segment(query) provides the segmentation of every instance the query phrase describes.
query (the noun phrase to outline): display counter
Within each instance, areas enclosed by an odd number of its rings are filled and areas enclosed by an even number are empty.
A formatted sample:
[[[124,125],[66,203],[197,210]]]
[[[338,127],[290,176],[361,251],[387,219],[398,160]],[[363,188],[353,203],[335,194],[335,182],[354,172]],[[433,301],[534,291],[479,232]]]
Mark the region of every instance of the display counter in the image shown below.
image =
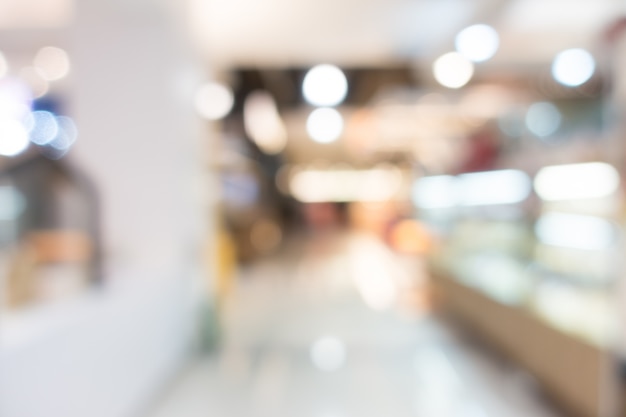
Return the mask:
[[[576,417],[613,417],[618,407],[618,363],[614,359],[619,331],[615,294],[620,284],[622,233],[619,221],[623,198],[618,171],[606,162],[581,162],[573,164],[542,167],[533,176],[521,170],[500,170],[463,174],[456,176],[425,177],[417,181],[415,196],[420,218],[434,230],[439,243],[429,258],[436,290],[444,308],[535,376],[555,399]]]
[[[613,372],[615,368],[608,350],[577,337],[559,330],[528,310],[516,307],[497,301],[478,290],[458,281],[440,271],[434,273],[434,291],[444,309],[485,339],[489,343],[530,372],[553,398],[574,416],[583,417],[599,417],[608,415],[609,410],[613,409],[617,387]]]
[[[584,417],[603,417],[614,408],[617,391],[617,366],[613,362],[611,351],[615,336],[615,316],[612,312],[611,283],[605,272],[604,252],[548,247],[534,239],[532,226],[522,220],[465,219],[457,224],[446,243],[432,260],[431,267],[436,292],[443,308],[535,376],[555,400],[575,416]],[[577,263],[587,268],[574,268]]]

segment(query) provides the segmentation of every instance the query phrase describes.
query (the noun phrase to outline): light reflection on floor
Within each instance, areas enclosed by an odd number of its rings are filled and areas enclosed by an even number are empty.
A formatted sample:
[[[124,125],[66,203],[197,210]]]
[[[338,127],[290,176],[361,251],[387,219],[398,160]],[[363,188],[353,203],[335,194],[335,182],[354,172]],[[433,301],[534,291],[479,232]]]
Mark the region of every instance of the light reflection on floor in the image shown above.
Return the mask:
[[[402,295],[419,290],[424,283],[423,268],[419,260],[397,257],[377,240],[365,236],[344,234],[320,236],[293,244],[288,252],[279,258],[258,263],[242,271],[236,291],[222,312],[223,333],[218,353],[195,362],[167,394],[150,417],[195,417],[208,416],[231,417],[406,417],[560,417],[542,403],[537,394],[518,371],[494,361],[483,352],[468,345],[424,312],[421,304],[402,303]]]

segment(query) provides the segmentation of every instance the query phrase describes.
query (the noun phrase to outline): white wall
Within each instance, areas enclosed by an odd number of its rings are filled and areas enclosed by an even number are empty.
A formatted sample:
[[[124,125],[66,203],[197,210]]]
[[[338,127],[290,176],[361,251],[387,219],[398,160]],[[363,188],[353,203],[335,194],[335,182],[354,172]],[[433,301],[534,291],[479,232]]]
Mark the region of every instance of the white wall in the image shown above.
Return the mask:
[[[195,187],[201,173],[200,130],[192,106],[193,62],[184,42],[183,34],[177,32],[173,20],[150,2],[109,2],[102,0],[85,0],[78,3],[78,18],[73,36],[74,90],[73,109],[80,132],[80,138],[71,156],[97,183],[101,191],[106,255],[117,266],[139,268],[167,267],[186,261],[204,235],[206,225]]]
[[[100,192],[105,261],[106,287],[70,304],[21,312],[0,318],[0,417],[133,417],[153,399],[182,365],[193,346],[203,277],[200,262],[202,244],[206,238],[211,217],[202,196],[212,191],[204,188],[201,129],[192,109],[195,65],[181,34],[177,32],[171,18],[150,1],[81,0],[77,2],[77,20],[68,34],[68,48],[73,64],[70,83],[71,114],[76,118],[80,139],[67,157],[96,183]]]

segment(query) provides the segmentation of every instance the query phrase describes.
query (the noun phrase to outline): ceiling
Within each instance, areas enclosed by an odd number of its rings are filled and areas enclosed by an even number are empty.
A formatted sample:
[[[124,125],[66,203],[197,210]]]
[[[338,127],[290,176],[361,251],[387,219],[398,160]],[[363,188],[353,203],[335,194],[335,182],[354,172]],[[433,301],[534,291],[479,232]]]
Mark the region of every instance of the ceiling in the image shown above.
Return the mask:
[[[144,10],[165,5],[165,12],[173,15],[185,9],[184,25],[191,30],[193,39],[212,67],[227,69],[235,67],[305,67],[322,62],[330,62],[346,67],[371,67],[394,66],[406,61],[429,64],[438,55],[453,49],[453,37],[461,28],[473,23],[488,23],[498,30],[501,38],[501,49],[484,67],[499,69],[518,69],[547,62],[560,50],[570,47],[583,47],[601,52],[601,34],[626,11],[624,0],[296,0],[84,0],[79,3],[74,0],[0,0],[0,29],[10,36],[6,29],[49,29],[65,27],[72,21],[77,5],[107,5],[115,8]]]
[[[213,65],[226,68],[246,66],[271,67],[289,67],[304,66],[322,62],[331,62],[346,67],[383,66],[403,61],[429,62],[439,54],[452,50],[454,35],[465,26],[474,23],[489,23],[499,31],[501,39],[501,49],[488,65],[495,68],[529,66],[549,61],[560,50],[572,47],[601,48],[600,41],[602,31],[626,9],[622,0],[298,0],[188,0],[191,24],[194,37]]]

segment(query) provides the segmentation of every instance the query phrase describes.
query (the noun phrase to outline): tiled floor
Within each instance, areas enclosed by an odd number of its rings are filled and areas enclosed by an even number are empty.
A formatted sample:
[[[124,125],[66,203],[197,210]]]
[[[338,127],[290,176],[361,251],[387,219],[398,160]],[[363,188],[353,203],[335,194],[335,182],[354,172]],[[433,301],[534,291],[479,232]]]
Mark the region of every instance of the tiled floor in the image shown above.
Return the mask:
[[[417,291],[423,278],[419,261],[396,256],[375,239],[356,235],[326,235],[313,238],[291,245],[287,253],[276,259],[258,263],[242,271],[237,288],[221,316],[223,329],[220,346],[216,354],[197,361],[181,377],[150,417],[376,417],[559,417],[544,405],[529,379],[521,372],[462,340],[457,334],[424,313],[413,303],[403,301],[403,295]]]

